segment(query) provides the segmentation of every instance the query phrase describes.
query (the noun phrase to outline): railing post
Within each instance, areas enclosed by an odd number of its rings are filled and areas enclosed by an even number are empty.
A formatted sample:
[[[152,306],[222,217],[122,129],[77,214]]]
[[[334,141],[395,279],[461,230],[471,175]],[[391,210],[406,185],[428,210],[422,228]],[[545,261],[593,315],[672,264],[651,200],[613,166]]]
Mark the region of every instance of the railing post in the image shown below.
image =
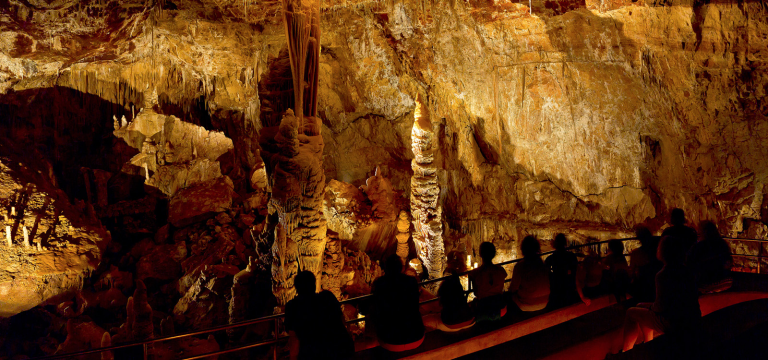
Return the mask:
[[[148,359],[148,343],[144,343],[142,347],[143,347],[143,359],[146,360]]]
[[[279,336],[278,330],[279,330],[278,318],[274,318],[274,334],[275,340],[276,342]],[[277,355],[278,350],[278,346],[277,341],[274,345],[273,350],[273,360],[277,360],[278,354]]]

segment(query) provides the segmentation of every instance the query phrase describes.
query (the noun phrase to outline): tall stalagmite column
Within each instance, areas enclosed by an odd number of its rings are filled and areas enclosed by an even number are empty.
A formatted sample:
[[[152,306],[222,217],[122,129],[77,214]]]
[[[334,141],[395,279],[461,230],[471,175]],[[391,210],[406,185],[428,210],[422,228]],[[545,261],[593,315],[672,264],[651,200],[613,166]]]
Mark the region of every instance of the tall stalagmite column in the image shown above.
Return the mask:
[[[414,173],[411,179],[411,213],[414,225],[413,238],[418,256],[420,257],[430,278],[442,277],[445,266],[445,254],[442,236],[442,209],[438,201],[440,190],[437,175],[437,170],[433,162],[436,149],[436,144],[428,111],[424,107],[420,99],[416,101],[415,118],[411,136],[412,140],[412,150],[415,156],[412,162],[412,169]]]
[[[321,134],[321,121],[316,115],[319,56],[319,15],[320,5],[319,0],[283,0],[283,9],[294,87],[294,111],[289,109],[282,119],[276,140],[281,149],[272,178],[273,191],[270,206],[278,215],[280,225],[278,229],[286,234],[277,234],[272,250],[275,259],[272,267],[273,277],[273,291],[280,305],[284,305],[294,296],[293,281],[296,272],[291,265],[293,260],[298,259],[298,270],[308,270],[313,272],[318,280],[316,287],[320,288],[323,263],[322,258],[327,240],[327,226],[322,210],[325,186],[325,177],[322,165],[324,144]],[[297,246],[289,246],[293,242]]]
[[[396,254],[402,258],[404,264],[407,264],[409,251],[408,242],[407,242],[410,237],[410,223],[408,213],[405,211],[400,211],[397,223],[397,227],[398,233],[396,236],[397,243]]]

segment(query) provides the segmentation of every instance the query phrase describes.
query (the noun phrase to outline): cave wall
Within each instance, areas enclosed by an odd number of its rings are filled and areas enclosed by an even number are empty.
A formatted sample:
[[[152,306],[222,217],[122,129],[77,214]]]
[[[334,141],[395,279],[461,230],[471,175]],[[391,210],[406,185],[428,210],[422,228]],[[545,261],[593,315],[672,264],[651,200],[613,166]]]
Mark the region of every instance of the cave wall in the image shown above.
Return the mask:
[[[685,209],[691,220],[717,219],[727,235],[765,236],[768,115],[765,93],[768,53],[768,11],[760,1],[637,1],[544,1],[528,6],[511,1],[323,1],[319,105],[325,143],[324,166],[327,178],[360,185],[379,167],[400,194],[409,194],[412,125],[415,99],[420,93],[426,101],[440,148],[437,163],[446,229],[446,251],[496,240],[507,258],[516,252],[512,241],[530,232],[546,237],[563,230],[575,237],[624,235],[641,222],[659,228],[672,206]],[[236,161],[230,175],[238,189],[247,172],[259,163],[258,133],[265,127],[262,114],[270,87],[261,85],[286,45],[277,1],[159,2],[152,7],[140,1],[64,1],[52,2],[5,0],[0,13],[0,103],[18,106],[48,87],[65,87],[102,98],[128,114],[146,98],[156,97],[161,112],[224,133],[235,142]],[[17,123],[29,120],[17,111],[13,123],[5,116],[2,123],[24,139]],[[104,126],[111,124],[111,115],[104,112],[86,119]]]

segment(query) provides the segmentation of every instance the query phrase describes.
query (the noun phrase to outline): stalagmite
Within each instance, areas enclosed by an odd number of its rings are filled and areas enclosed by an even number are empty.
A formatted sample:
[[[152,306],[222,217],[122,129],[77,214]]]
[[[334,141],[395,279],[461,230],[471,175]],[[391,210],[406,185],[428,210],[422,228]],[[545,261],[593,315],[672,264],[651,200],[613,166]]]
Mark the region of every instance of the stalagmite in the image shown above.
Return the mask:
[[[36,241],[36,245],[37,249],[38,252],[42,252],[42,250],[41,241]]]
[[[291,299],[295,296],[295,290],[293,282],[295,276],[298,272],[298,249],[296,243],[288,236],[285,228],[281,222],[275,228],[275,239],[271,251],[272,251],[273,261],[271,269],[272,277],[272,291],[276,298],[278,305],[284,306]]]
[[[403,260],[403,263],[407,263],[407,259],[409,252],[408,240],[410,237],[410,220],[407,211],[400,211],[398,220],[397,225],[398,234],[396,235],[397,243],[397,247],[396,252],[399,257]]]
[[[26,226],[24,226],[22,227],[23,231],[24,244],[25,248],[29,248],[30,247],[29,240],[29,235],[28,230]]]
[[[11,228],[10,226],[6,226],[5,231],[7,244],[9,248],[13,246],[11,234]]]
[[[412,131],[412,149],[415,156],[412,162],[412,169],[414,173],[411,179],[411,212],[413,219],[414,230],[412,234],[417,253],[431,279],[441,277],[445,267],[446,260],[442,235],[442,208],[438,201],[440,192],[437,176],[437,169],[433,163],[436,145],[428,111],[423,106],[419,98],[416,102],[415,119]]]
[[[145,171],[145,180],[148,181],[150,180],[150,176],[149,175],[147,163],[145,163],[144,162],[143,167]]]
[[[128,124],[124,116],[121,119],[121,128],[124,127],[126,127]]]
[[[277,212],[280,224],[278,234],[272,249],[275,257],[273,264],[273,291],[280,305],[284,305],[295,293],[293,286],[293,277],[299,268],[313,272],[317,278],[321,279],[323,263],[322,257],[327,239],[327,226],[322,209],[325,187],[325,175],[322,167],[324,143],[321,134],[321,122],[317,115],[317,96],[319,64],[319,0],[283,0],[283,13],[293,79],[294,110],[288,109],[282,119],[275,139],[280,151],[275,157],[275,166],[272,177],[273,191],[269,206],[271,210]],[[292,259],[297,256],[296,270],[293,270]],[[318,280],[317,289],[322,284]]]
[[[233,324],[247,319],[248,304],[254,300],[249,298],[254,265],[253,258],[249,256],[249,262],[245,269],[239,272],[234,276],[231,291],[231,298],[228,309],[229,319],[229,324]],[[243,328],[227,329],[227,334],[231,342],[236,342],[243,334]]]
[[[14,206],[12,206],[11,209],[11,215],[12,217],[16,216],[16,211]]]
[[[113,115],[113,124],[114,130],[119,130],[120,128],[120,123],[116,117],[117,116]]]
[[[105,332],[102,336],[101,345],[101,347],[107,347],[111,346],[111,338],[109,332]],[[101,360],[112,360],[114,359],[114,355],[112,351],[103,351],[99,354],[101,355]]]
[[[142,340],[152,338],[154,335],[152,315],[152,309],[148,302],[146,285],[141,280],[137,280],[135,284],[136,286],[133,296],[129,299],[132,299],[127,306],[132,306],[132,309],[128,311],[128,315],[127,322],[130,322],[130,334],[133,340]]]

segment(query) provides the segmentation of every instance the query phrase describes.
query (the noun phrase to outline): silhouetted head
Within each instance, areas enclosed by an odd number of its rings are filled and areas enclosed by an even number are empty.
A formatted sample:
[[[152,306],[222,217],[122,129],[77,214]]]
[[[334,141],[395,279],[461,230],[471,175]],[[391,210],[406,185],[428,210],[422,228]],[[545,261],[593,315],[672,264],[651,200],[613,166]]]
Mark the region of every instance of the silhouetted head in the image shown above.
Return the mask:
[[[479,250],[480,256],[483,261],[483,264],[491,264],[493,259],[496,254],[496,249],[494,245],[490,242],[484,242],[480,244]]]
[[[566,248],[567,246],[567,240],[565,235],[561,233],[558,233],[555,237],[553,241],[553,247],[557,250],[561,250]]]
[[[722,237],[714,222],[710,221],[702,221],[699,225],[699,231],[702,241],[723,241]]]
[[[401,273],[403,269],[403,263],[401,259],[397,254],[393,254],[388,257],[385,262],[384,269],[385,274],[390,275]]]
[[[316,279],[314,274],[310,271],[301,271],[295,276],[294,280],[294,284],[298,295],[312,294],[316,292]]]
[[[624,254],[624,245],[622,241],[618,239],[613,239],[608,242],[608,247],[609,249],[613,254],[620,255]]]
[[[682,240],[672,236],[663,236],[660,242],[657,253],[657,258],[666,264],[670,264],[677,265],[682,264],[685,260],[686,248]]]
[[[532,235],[527,235],[523,240],[521,244],[521,251],[524,258],[538,258],[540,251],[540,244],[536,237]]]
[[[684,225],[686,221],[684,210],[683,210],[679,208],[673,208],[671,212],[670,221],[672,225]]]
[[[635,234],[642,246],[651,246],[651,244],[653,240],[653,236],[651,232],[647,227],[641,226],[636,228]]]

